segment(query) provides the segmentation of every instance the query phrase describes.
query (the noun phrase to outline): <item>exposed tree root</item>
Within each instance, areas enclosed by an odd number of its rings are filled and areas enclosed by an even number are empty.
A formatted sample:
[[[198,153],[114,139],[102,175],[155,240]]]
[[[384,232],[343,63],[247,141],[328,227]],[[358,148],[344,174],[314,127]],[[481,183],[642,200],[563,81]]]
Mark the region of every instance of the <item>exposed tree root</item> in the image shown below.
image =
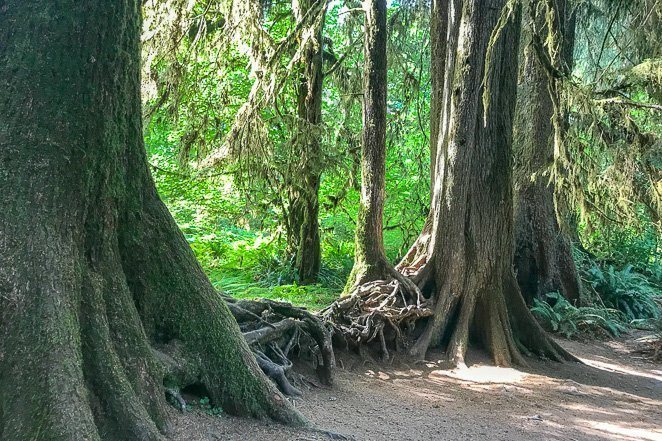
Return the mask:
[[[385,270],[390,280],[378,280],[358,285],[346,296],[335,302],[319,313],[325,320],[332,323],[337,336],[342,337],[348,346],[359,347],[373,342],[378,343],[382,359],[389,359],[388,347],[392,342],[398,351],[409,345],[407,329],[412,329],[418,319],[431,316],[433,312],[418,286],[409,278],[388,264]]]
[[[182,412],[187,409],[186,408],[187,403],[181,395],[180,391],[174,389],[166,388],[165,392],[166,394],[166,398],[177,408]]]
[[[258,364],[265,374],[275,382],[280,390],[286,395],[291,396],[301,396],[301,391],[292,385],[286,375],[292,366],[292,363],[286,357],[282,357],[281,364],[279,364],[273,361],[266,355],[262,352],[256,349],[255,353]],[[278,353],[278,346],[271,346],[271,349],[276,353]]]
[[[304,309],[295,307],[289,304],[267,300],[238,300],[224,295],[226,303],[239,324],[245,339],[255,356],[258,366],[276,385],[281,392],[288,396],[298,396],[303,393],[292,383],[298,383],[305,379],[293,372],[291,358],[295,355],[309,358],[316,366],[316,371],[321,383],[325,385],[331,385],[333,380],[332,371],[335,366],[335,360],[331,340],[331,332],[319,318]],[[153,348],[155,357],[164,370],[165,395],[171,405],[183,411],[186,407],[186,401],[182,396],[183,389],[196,385],[203,390],[204,386],[199,383],[204,373],[198,364],[190,361],[183,344],[179,341],[174,339],[165,344],[158,345]],[[312,381],[306,381],[310,384],[317,384]]]
[[[417,283],[420,282],[421,275],[427,273],[426,268],[430,268],[430,265],[426,265],[430,259],[430,253],[429,253],[432,237],[432,218],[430,214],[426,220],[421,233],[405,255],[395,268],[401,273],[411,278]]]
[[[451,289],[450,284],[425,289],[429,296],[424,296],[420,288],[432,280],[433,271],[425,261],[425,255],[418,255],[421,248],[413,247],[398,268],[388,272],[391,280],[379,280],[359,285],[349,295],[340,299],[320,313],[323,318],[332,323],[338,340],[362,353],[368,345],[378,352],[383,359],[388,359],[392,348],[399,352],[405,352],[416,358],[423,359],[429,347],[438,346],[444,341],[448,363],[463,366],[470,336],[481,344],[497,365],[527,365],[523,355],[536,355],[556,361],[580,361],[561,347],[545,333],[530,313],[523,300],[511,271],[505,271],[504,281],[484,283],[469,279],[461,289]],[[404,263],[409,257],[411,265]],[[411,278],[418,280],[417,285]]]
[[[302,392],[293,385],[294,375],[291,370],[292,364],[289,357],[296,351],[299,355],[308,356],[316,366],[316,372],[322,384],[331,385],[333,381],[332,369],[336,366],[331,339],[331,332],[319,318],[302,308],[295,307],[290,304],[262,299],[258,300],[239,300],[226,296],[225,300],[238,322],[246,340],[256,357],[258,364],[264,373],[275,382],[281,392],[289,396],[299,396]]]

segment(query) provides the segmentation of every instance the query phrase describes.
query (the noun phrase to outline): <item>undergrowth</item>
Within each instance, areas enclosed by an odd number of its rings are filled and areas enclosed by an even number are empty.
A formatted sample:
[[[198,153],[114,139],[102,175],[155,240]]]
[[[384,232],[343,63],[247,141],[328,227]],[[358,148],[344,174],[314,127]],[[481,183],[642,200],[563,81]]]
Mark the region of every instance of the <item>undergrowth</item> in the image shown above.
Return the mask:
[[[232,235],[194,236],[186,235],[189,241],[214,286],[219,290],[238,298],[264,298],[288,302],[298,306],[303,306],[314,310],[323,308],[334,301],[342,289],[345,275],[351,268],[351,261],[327,251],[323,257],[323,266],[320,272],[318,283],[313,285],[298,285],[295,270],[283,251],[282,239],[277,235],[265,236],[244,230],[235,230]]]
[[[627,330],[623,322],[622,313],[614,309],[586,306],[576,307],[571,304],[558,292],[547,293],[544,300],[535,299],[531,311],[544,328],[548,331],[560,334],[567,338],[592,337],[617,337]]]
[[[659,263],[647,266],[648,274],[644,274],[635,270],[633,265],[627,264],[618,270],[613,263],[606,263],[590,257],[586,253],[576,250],[575,258],[581,279],[583,291],[581,305],[577,306],[571,304],[558,292],[548,293],[545,298],[534,300],[531,311],[545,329],[562,335],[567,338],[590,338],[617,337],[631,328],[651,329],[659,325],[662,320],[662,291],[659,281]]]
[[[612,264],[603,269],[596,264],[582,271],[582,277],[585,282],[586,289],[591,290],[594,297],[601,302],[607,308],[619,310],[627,321],[632,321],[640,319],[654,319],[660,317],[660,306],[657,302],[660,297],[660,289],[640,273],[634,272],[631,264],[617,271]]]

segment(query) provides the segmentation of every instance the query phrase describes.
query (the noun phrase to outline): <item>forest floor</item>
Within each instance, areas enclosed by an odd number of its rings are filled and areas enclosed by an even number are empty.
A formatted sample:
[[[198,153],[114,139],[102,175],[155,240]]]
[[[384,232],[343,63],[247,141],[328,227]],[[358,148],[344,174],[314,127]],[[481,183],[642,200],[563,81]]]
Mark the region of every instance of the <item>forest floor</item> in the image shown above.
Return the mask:
[[[582,342],[559,340],[560,344],[582,359],[585,364],[570,363],[566,364],[531,359],[529,368],[519,370],[494,367],[476,351],[468,354],[468,369],[444,370],[435,362],[409,365],[396,359],[392,364],[365,363],[353,356],[339,353],[343,365],[336,370],[336,384],[332,389],[315,388],[307,390],[294,403],[315,427],[343,435],[352,440],[483,440],[487,441],[506,440],[628,440],[662,441],[662,364],[655,364],[636,354],[636,334],[619,340]],[[305,441],[334,439],[327,434],[227,416],[213,417],[193,412],[180,414],[172,410],[176,422],[172,440],[203,441],[228,440],[294,440]]]

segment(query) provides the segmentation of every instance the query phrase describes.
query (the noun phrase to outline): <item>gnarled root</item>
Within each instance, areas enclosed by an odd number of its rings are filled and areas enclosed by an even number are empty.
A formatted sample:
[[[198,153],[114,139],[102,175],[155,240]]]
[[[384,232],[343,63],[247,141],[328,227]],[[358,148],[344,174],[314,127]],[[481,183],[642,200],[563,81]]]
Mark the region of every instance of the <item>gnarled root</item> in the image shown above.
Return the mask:
[[[397,349],[408,346],[409,336],[402,330],[412,330],[416,321],[433,314],[429,300],[425,298],[417,284],[387,263],[385,269],[388,280],[378,280],[358,285],[347,295],[320,312],[320,316],[332,325],[337,335],[341,336],[349,346],[358,347],[374,342],[378,345],[382,359],[389,359],[388,345],[394,344]]]
[[[286,395],[291,396],[299,396],[303,393],[292,385],[286,375],[286,373],[290,370],[292,363],[286,358],[283,360],[285,364],[279,364],[273,361],[261,351],[257,350],[253,353],[255,353],[258,364],[265,374],[275,382],[280,390]]]
[[[292,385],[290,354],[298,348],[300,353],[306,352],[311,355],[316,366],[316,372],[322,384],[331,385],[333,381],[333,371],[335,360],[331,339],[331,332],[319,318],[302,308],[295,307],[290,304],[263,299],[257,300],[238,300],[226,296],[225,299],[231,311],[239,323],[245,338],[255,355],[259,366],[266,375],[273,380],[283,393],[290,396],[301,396],[301,391]]]

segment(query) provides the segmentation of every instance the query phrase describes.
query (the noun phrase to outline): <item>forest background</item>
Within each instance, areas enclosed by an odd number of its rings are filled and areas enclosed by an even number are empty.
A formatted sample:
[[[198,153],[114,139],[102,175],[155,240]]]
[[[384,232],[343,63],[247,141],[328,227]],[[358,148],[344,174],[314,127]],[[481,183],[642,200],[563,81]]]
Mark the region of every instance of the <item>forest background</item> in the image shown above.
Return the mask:
[[[146,145],[152,172],[159,191],[215,287],[237,297],[266,297],[321,310],[340,295],[354,263],[354,233],[360,194],[361,105],[363,60],[363,15],[358,2],[235,2],[231,7],[220,1],[146,2],[143,41],[143,91]],[[533,301],[533,312],[546,328],[568,336],[617,335],[629,327],[651,327],[650,319],[659,321],[662,280],[660,208],[662,161],[660,144],[662,84],[658,4],[650,1],[582,0],[571,5],[576,27],[571,76],[564,82],[563,100],[569,114],[563,155],[571,165],[562,178],[553,173],[553,165],[538,170],[556,189],[557,207],[564,206],[563,232],[571,238],[582,289],[580,300],[573,305],[553,292]],[[420,0],[393,0],[388,5],[388,82],[386,180],[383,236],[387,257],[394,265],[403,257],[422,229],[430,207],[430,4]],[[320,120],[302,127],[300,109],[302,95],[297,68],[306,56],[304,49],[316,34],[322,36]],[[298,200],[316,198],[321,260],[318,270],[303,278],[297,259],[298,233],[307,216],[297,215]],[[312,156],[298,148],[300,136],[313,136],[319,144]],[[302,181],[315,195],[299,195]],[[309,186],[311,176],[319,181]]]

